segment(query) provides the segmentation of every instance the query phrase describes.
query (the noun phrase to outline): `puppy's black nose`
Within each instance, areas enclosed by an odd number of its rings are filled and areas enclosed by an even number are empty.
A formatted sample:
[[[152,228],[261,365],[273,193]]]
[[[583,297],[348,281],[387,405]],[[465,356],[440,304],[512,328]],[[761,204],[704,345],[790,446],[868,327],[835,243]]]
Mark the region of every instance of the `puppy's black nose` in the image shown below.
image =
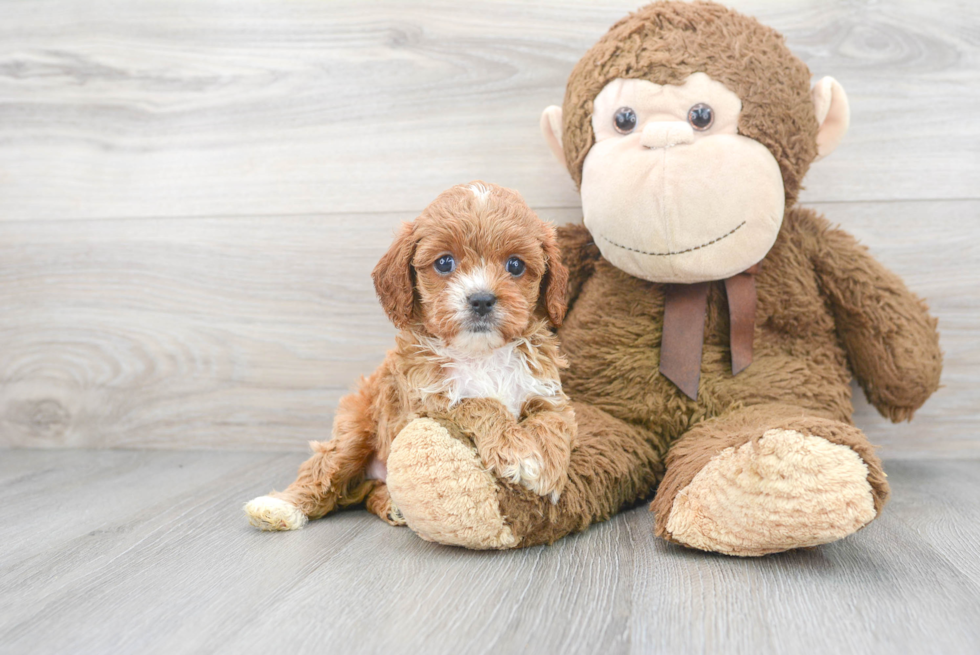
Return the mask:
[[[478,316],[483,317],[491,312],[496,302],[497,298],[493,293],[487,292],[478,292],[468,297],[468,301],[471,308]]]

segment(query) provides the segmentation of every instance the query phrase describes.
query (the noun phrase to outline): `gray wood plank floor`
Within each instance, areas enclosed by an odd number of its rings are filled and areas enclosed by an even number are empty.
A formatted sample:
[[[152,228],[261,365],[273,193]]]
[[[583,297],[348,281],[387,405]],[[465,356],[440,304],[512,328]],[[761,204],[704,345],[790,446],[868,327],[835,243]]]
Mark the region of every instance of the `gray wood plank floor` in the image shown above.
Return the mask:
[[[842,543],[748,561],[683,550],[653,538],[651,515],[642,507],[550,547],[500,553],[480,553],[432,545],[357,510],[338,514],[294,533],[266,534],[248,527],[239,509],[245,500],[291,479],[299,458],[293,453],[0,450],[0,491],[8,506],[0,549],[0,652],[7,653],[362,653],[980,653],[980,459],[887,462],[895,497],[880,520]]]

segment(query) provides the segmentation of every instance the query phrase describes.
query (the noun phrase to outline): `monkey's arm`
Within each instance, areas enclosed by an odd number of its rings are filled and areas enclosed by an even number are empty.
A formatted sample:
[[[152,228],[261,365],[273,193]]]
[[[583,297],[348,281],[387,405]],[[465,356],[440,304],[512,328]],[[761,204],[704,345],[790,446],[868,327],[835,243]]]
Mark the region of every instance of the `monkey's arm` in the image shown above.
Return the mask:
[[[813,257],[822,291],[833,309],[838,333],[847,352],[852,369],[871,403],[885,416],[894,422],[908,420],[939,386],[942,362],[936,319],[930,316],[926,303],[909,291],[901,279],[878,262],[852,236],[841,230],[832,228],[825,219],[814,216],[810,232]]]
[[[593,274],[596,262],[600,259],[601,255],[590,234],[583,224],[567,224],[557,228],[557,239],[562,255],[562,263],[569,269],[569,277],[567,297],[568,307],[572,306],[586,280]]]

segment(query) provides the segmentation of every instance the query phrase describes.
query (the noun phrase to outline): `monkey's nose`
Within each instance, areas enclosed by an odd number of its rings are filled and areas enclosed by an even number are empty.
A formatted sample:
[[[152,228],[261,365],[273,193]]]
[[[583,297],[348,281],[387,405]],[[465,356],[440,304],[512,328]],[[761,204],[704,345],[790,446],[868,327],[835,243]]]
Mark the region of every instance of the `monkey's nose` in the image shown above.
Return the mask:
[[[484,317],[492,311],[497,299],[493,293],[489,292],[479,292],[469,296],[467,300],[472,310],[480,317]]]
[[[680,121],[655,121],[648,123],[644,126],[640,141],[641,145],[650,149],[661,148],[667,148],[672,146],[692,143],[694,139],[693,130],[689,123]]]

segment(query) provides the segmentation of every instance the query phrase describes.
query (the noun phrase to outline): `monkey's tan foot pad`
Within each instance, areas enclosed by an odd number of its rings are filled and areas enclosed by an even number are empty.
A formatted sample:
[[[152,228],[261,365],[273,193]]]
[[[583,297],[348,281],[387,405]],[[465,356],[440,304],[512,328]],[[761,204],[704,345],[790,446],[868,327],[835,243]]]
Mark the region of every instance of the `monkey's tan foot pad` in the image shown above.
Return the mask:
[[[793,430],[775,429],[764,433],[760,440],[725,449],[712,458],[674,498],[666,526],[667,538],[693,548],[739,556],[755,556],[832,542],[855,532],[875,518],[876,511],[866,463],[852,448]]]
[[[403,429],[394,441],[387,462],[387,487],[392,500],[409,527],[425,540],[474,549],[504,549],[516,547],[519,541],[513,534],[502,516],[497,498],[497,482],[483,465],[474,447],[453,437],[445,427],[430,419],[416,419]]]
[[[303,527],[308,521],[307,516],[294,506],[286,501],[269,496],[262,496],[251,501],[244,506],[244,510],[251,525],[265,531],[275,531],[294,530]]]

